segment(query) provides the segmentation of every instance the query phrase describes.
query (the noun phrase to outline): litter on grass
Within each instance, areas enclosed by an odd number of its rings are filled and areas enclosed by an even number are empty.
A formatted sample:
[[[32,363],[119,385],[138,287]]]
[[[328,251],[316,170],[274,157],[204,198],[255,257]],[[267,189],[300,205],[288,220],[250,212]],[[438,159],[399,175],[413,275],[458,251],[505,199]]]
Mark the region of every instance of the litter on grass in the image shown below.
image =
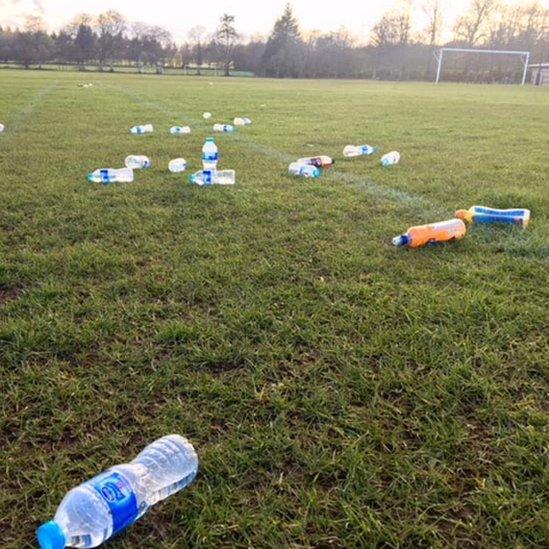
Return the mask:
[[[380,162],[383,167],[387,167],[395,165],[400,162],[400,153],[396,151],[392,151],[382,156]]]
[[[511,224],[521,226],[525,228],[529,225],[531,214],[529,209],[497,209],[480,206],[473,206],[468,210],[457,210],[454,215],[458,218],[470,223],[489,224]]]
[[[450,220],[425,225],[410,227],[406,233],[393,238],[393,244],[398,247],[402,247],[417,248],[438,243],[452,241],[460,239],[464,237],[466,233],[466,227],[464,222],[459,219],[450,219]]]
[[[155,130],[152,124],[146,124],[144,125],[138,125],[131,128],[130,131],[133,134],[140,134],[151,133]]]
[[[174,126],[170,128],[170,134],[174,135],[189,134],[191,133],[191,128],[188,126]]]
[[[143,155],[130,155],[125,158],[125,167],[133,169],[146,169],[151,167],[151,163],[148,157]]]
[[[347,145],[343,150],[343,155],[348,158],[363,156],[368,156],[373,154],[378,151],[378,147],[373,147],[369,145]]]
[[[187,167],[187,163],[185,159],[183,158],[176,158],[169,161],[168,168],[170,172],[175,173],[179,173],[185,171]]]
[[[134,178],[133,169],[129,168],[121,168],[119,169],[107,168],[98,169],[88,174],[87,179],[89,183],[101,183],[105,185],[110,183],[119,182],[124,183],[133,182]]]

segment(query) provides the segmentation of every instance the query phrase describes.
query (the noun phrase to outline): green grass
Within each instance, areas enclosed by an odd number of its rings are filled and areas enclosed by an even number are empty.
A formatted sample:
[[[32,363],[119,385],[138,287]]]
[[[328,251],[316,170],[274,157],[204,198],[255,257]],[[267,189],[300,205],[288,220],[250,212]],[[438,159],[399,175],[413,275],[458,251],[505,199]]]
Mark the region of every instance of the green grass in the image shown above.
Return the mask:
[[[7,128],[0,138],[0,529],[1,547],[32,547],[35,527],[52,516],[65,491],[111,465],[132,459],[148,442],[173,431],[187,436],[197,448],[202,468],[194,486],[154,508],[144,519],[111,542],[111,547],[254,546],[541,546],[547,541],[547,407],[549,207],[548,191],[549,93],[541,88],[322,81],[233,80],[189,78],[5,71],[0,74],[0,120]],[[534,219],[530,228],[477,227],[459,243],[414,251],[393,249],[390,239],[411,225],[450,218],[454,210],[475,205],[530,208]],[[210,109],[216,122],[245,114],[254,125],[218,139],[223,167],[238,171],[235,188],[187,186],[185,177],[166,172],[168,159],[182,155],[198,170],[202,141],[209,132],[200,115]],[[93,168],[121,165],[129,154],[148,154],[155,166],[130,185],[88,186],[84,175]],[[337,157],[336,169],[317,182],[294,179],[285,174],[289,159],[320,153]],[[361,142],[401,151],[402,164],[384,171],[375,159],[343,160],[343,145]],[[150,121],[157,127],[153,136],[130,136],[129,126]],[[190,137],[171,137],[166,130],[175,123],[190,123],[195,129]],[[96,83],[90,90],[76,87],[82,80]]]

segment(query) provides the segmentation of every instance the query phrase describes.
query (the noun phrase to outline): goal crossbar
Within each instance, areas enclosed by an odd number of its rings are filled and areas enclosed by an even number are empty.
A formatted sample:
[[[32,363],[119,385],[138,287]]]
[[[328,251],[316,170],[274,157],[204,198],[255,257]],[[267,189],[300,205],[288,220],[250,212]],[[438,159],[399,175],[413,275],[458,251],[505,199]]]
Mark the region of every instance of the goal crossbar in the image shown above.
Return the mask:
[[[520,55],[523,66],[522,80],[521,84],[524,85],[526,81],[527,70],[529,62],[530,52],[528,51],[500,50],[493,50],[469,48],[454,48],[444,47],[435,53],[438,63],[435,83],[439,84],[441,72],[443,56],[445,52],[479,53],[497,54]]]

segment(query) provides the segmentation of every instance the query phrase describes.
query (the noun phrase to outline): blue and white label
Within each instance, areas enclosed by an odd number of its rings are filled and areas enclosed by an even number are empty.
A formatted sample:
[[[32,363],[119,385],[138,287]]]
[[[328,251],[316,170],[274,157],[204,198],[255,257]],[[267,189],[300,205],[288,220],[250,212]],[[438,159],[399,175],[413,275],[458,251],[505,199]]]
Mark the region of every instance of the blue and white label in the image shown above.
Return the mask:
[[[212,185],[213,183],[213,171],[211,170],[203,170],[202,179],[203,177],[203,184],[206,185]]]
[[[206,153],[203,153],[202,157],[203,161],[208,162],[217,162],[219,158],[218,152],[210,152]]]
[[[127,479],[118,472],[107,472],[93,478],[92,485],[108,505],[112,516],[113,524],[113,534],[117,533],[133,523],[137,517],[138,513],[137,500]]]

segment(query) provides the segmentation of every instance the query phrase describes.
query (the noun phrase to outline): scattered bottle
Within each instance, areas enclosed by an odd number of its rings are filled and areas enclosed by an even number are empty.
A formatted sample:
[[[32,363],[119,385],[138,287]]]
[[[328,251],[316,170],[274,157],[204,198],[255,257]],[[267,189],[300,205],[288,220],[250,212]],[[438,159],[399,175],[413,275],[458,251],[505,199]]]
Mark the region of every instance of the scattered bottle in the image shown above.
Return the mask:
[[[405,234],[395,237],[392,242],[397,247],[405,246],[412,248],[417,248],[432,244],[460,239],[464,237],[466,233],[466,227],[464,222],[460,219],[452,219],[432,224],[411,227]]]
[[[377,147],[373,147],[369,145],[358,145],[360,146],[352,145],[347,145],[343,151],[343,156],[350,158],[352,157],[367,156],[374,154],[378,149]]]
[[[170,133],[174,135],[189,134],[191,133],[191,128],[188,126],[174,126],[170,128]]]
[[[458,210],[454,213],[456,217],[470,223],[495,224],[512,224],[521,226],[526,229],[530,221],[530,210],[526,209],[497,209],[480,206],[473,206],[468,210]]]
[[[229,124],[216,124],[212,127],[214,132],[231,133],[234,131],[234,126]]]
[[[235,170],[222,170],[213,172],[212,170],[200,170],[189,176],[189,182],[200,186],[221,185],[235,185]]]
[[[382,156],[381,161],[381,165],[384,167],[388,167],[394,165],[396,165],[400,160],[400,155],[401,154],[396,151],[392,151]]]
[[[133,182],[134,178],[133,169],[129,168],[111,169],[113,168],[106,168],[104,169],[99,169],[89,173],[87,177],[88,182],[93,183],[100,183],[107,184],[115,182],[125,183],[128,182]]]
[[[5,128],[5,126],[4,125],[0,123],[0,133],[4,132]]]
[[[41,525],[37,531],[37,539],[42,549],[62,549],[66,547],[92,548],[98,546],[139,519],[151,506],[188,486],[195,478],[198,468],[198,458],[194,448],[185,438],[179,435],[168,435],[154,442],[145,448],[132,462],[115,466],[68,492],[58,507],[54,519]]]
[[[296,161],[297,163],[315,166],[315,167],[324,169],[328,169],[332,167],[336,162],[329,156],[321,155],[321,156],[305,158],[301,158]]]
[[[219,153],[213,137],[208,137],[205,142],[202,149],[202,161],[204,170],[216,170],[219,159]]]
[[[322,174],[322,168],[317,167],[313,165],[305,164],[298,162],[294,162],[289,165],[288,170],[292,175],[298,176],[306,178],[319,178]]]
[[[185,159],[181,158],[178,158],[171,160],[168,165],[168,168],[170,172],[175,173],[179,173],[185,171],[187,167],[187,163]]]
[[[213,115],[209,112],[204,112],[202,116],[203,116],[204,119],[210,119],[212,116]]]
[[[125,167],[133,169],[146,169],[151,167],[151,163],[148,157],[143,155],[128,155],[125,160]]]
[[[138,125],[131,128],[130,132],[133,134],[140,134],[151,133],[155,130],[154,129],[152,124],[147,124],[143,125]]]
[[[249,118],[243,117],[235,117],[233,123],[236,126],[242,126],[249,125],[251,124],[251,120]]]

